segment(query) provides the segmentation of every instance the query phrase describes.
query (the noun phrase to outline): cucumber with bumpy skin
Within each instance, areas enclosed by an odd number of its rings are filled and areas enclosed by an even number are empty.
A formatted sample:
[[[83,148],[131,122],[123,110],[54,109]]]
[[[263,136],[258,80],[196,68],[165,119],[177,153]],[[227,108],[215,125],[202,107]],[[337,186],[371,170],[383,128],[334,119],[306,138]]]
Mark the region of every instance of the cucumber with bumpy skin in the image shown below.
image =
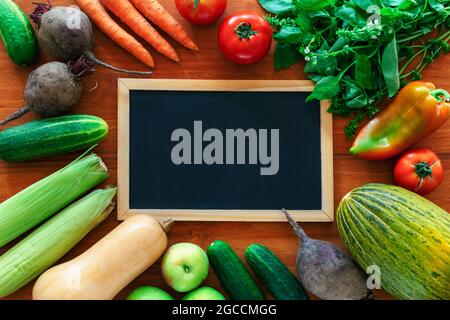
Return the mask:
[[[11,0],[0,0],[0,36],[9,55],[13,62],[20,66],[26,66],[35,62],[38,56],[38,46],[34,31],[28,18],[16,3]]]
[[[102,119],[94,116],[84,115],[70,115],[65,116],[32,121],[25,124],[10,128],[0,132],[0,159],[11,162],[23,161],[67,153],[76,151],[86,149],[102,141],[108,135],[108,124]]]
[[[259,244],[252,244],[245,250],[245,256],[246,260],[255,274],[257,275],[267,288],[277,300],[309,300],[309,298],[300,282],[295,276],[279,259],[275,254],[266,247]]]
[[[208,246],[207,254],[211,265],[222,285],[229,295],[232,300],[265,300],[266,298],[264,294],[258,286],[240,259],[228,244],[222,241],[217,240]]]

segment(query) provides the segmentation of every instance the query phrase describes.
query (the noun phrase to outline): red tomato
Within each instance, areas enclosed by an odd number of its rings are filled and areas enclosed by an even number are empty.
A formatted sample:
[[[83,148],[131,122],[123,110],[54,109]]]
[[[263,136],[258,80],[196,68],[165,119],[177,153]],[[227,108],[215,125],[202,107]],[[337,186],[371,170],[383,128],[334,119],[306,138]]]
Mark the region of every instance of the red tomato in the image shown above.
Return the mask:
[[[219,19],[225,11],[227,4],[227,0],[175,0],[176,7],[182,16],[187,20],[193,24],[198,25],[209,25],[213,23]]]
[[[250,64],[258,62],[266,56],[271,48],[272,38],[272,29],[270,25],[262,15],[251,13],[241,13],[229,16],[222,22],[219,28],[218,37],[219,47],[227,58],[232,61],[239,64]]]
[[[443,177],[443,167],[440,160],[436,154],[427,149],[417,149],[415,150],[408,151],[401,156],[396,165],[394,171],[394,178],[397,185],[417,193],[421,195],[425,195],[435,190],[441,184]]]

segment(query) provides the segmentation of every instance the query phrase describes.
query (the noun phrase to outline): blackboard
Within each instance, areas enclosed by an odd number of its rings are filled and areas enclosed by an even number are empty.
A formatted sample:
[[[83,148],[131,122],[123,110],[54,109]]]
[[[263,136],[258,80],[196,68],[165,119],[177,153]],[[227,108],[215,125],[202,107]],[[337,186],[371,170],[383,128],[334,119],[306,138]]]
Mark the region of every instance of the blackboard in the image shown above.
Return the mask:
[[[331,120],[325,109],[324,103],[305,101],[313,87],[309,81],[269,81],[147,80],[119,79],[119,143],[118,147],[119,219],[138,213],[148,213],[159,217],[168,216],[176,220],[275,221],[284,219],[279,210],[285,208],[291,211],[297,220],[308,221],[333,221]]]

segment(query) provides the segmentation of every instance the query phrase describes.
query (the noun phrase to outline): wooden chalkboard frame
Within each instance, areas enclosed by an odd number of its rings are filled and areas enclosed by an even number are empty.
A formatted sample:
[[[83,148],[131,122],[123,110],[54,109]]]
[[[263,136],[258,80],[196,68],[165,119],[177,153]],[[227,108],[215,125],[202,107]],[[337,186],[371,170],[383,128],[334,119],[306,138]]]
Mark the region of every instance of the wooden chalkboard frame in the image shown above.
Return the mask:
[[[197,80],[155,79],[118,79],[118,210],[118,219],[123,220],[135,214],[149,214],[159,219],[170,217],[177,221],[262,221],[266,222],[279,221],[285,221],[284,216],[278,210],[211,210],[131,209],[129,203],[129,150],[130,90],[187,91],[242,91],[247,92],[261,91],[284,92],[312,92],[314,85],[310,80],[280,80],[276,81],[258,80]],[[298,210],[290,212],[297,221],[308,222],[329,222],[334,221],[333,161],[333,146],[332,115],[327,112],[329,101],[321,101],[321,142],[322,194],[322,210]]]

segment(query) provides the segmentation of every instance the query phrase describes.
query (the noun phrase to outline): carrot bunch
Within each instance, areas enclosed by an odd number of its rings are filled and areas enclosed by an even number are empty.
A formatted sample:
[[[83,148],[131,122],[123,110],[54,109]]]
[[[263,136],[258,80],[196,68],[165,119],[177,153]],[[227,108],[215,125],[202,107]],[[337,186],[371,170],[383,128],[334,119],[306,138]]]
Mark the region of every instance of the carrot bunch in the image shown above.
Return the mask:
[[[160,35],[150,22],[154,24],[184,46],[192,50],[198,50],[198,48],[186,31],[176,19],[168,12],[164,8],[157,0],[100,0],[81,0],[75,0],[79,6],[90,18],[95,23],[98,28],[123,48],[147,65],[151,67],[155,66],[153,58],[149,51],[132,36],[113,20],[104,7],[105,7],[133,30],[138,35],[151,45],[154,49],[168,58],[179,63],[180,60],[176,51],[167,40]]]

